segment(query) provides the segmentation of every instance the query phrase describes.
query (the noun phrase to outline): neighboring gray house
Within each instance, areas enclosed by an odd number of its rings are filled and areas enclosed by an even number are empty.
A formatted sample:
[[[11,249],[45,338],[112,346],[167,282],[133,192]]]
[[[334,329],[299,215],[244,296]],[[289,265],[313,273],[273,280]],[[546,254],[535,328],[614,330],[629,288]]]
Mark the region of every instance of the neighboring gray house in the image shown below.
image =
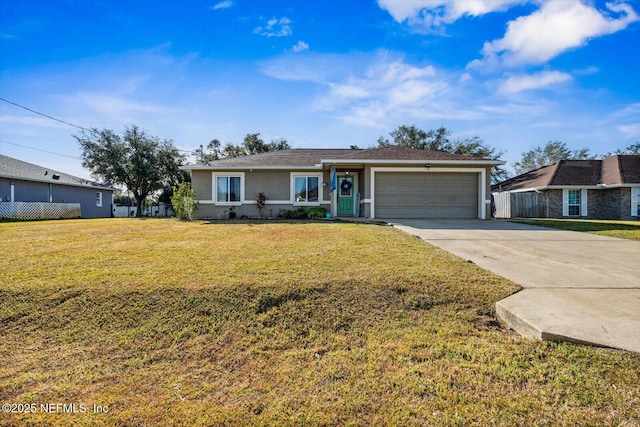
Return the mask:
[[[517,217],[576,218],[611,219],[629,220],[640,218],[640,155],[618,155],[599,160],[566,160],[533,170],[492,186],[496,207],[496,216],[504,218]]]
[[[258,216],[257,202],[258,194],[263,192],[266,197],[265,215],[277,216],[281,211],[305,207],[323,206],[336,217],[399,218],[475,218],[486,219],[490,217],[490,169],[505,162],[439,152],[395,147],[368,149],[292,149],[213,161],[207,164],[186,165],[181,168],[190,172],[199,207],[195,214],[197,218],[224,218],[232,207],[238,215]],[[334,169],[336,190],[331,193],[332,177]]]
[[[113,188],[47,168],[39,166],[0,154],[0,202],[34,202],[57,203],[80,203],[81,218],[103,218],[112,216]]]

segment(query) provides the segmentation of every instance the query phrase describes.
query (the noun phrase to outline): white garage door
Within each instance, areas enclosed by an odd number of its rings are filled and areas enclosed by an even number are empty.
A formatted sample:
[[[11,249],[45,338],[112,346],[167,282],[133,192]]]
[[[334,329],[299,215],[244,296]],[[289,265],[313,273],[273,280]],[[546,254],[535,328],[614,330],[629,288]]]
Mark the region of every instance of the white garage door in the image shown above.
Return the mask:
[[[445,218],[468,219],[478,218],[478,173],[434,173],[412,172],[376,172],[375,177],[375,217],[380,218]]]

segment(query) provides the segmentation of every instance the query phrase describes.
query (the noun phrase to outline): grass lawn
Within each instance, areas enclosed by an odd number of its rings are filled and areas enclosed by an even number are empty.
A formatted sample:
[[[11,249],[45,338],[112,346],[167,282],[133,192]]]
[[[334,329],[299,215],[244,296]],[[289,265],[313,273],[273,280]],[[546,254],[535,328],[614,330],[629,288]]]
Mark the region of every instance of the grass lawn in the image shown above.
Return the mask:
[[[363,425],[617,425],[640,425],[640,356],[615,350],[528,340],[501,328],[490,316],[495,302],[517,290],[515,285],[391,227],[318,222],[284,223],[181,223],[174,220],[111,219],[1,224],[2,260],[0,278],[0,402],[37,405],[37,413],[19,414],[0,413],[0,425],[185,425]],[[43,413],[42,403],[86,405],[86,413]],[[93,405],[106,406],[108,413],[93,413]]]
[[[574,231],[585,232],[607,236],[635,240],[640,240],[640,221],[603,220],[556,219],[524,219],[516,221],[529,224]]]

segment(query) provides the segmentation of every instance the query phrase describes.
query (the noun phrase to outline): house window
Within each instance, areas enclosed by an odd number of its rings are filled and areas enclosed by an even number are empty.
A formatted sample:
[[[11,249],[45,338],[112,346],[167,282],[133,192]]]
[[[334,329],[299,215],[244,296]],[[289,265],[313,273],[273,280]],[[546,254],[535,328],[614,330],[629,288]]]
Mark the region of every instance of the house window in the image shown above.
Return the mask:
[[[319,176],[294,176],[294,203],[310,203],[317,204],[319,200]]]
[[[568,216],[580,216],[581,198],[581,190],[568,190]]]
[[[232,203],[236,204],[241,202],[241,176],[216,176],[216,202],[221,203]]]
[[[636,189],[636,216],[640,217],[640,187]]]
[[[98,207],[102,207],[102,192],[96,192],[96,206]]]

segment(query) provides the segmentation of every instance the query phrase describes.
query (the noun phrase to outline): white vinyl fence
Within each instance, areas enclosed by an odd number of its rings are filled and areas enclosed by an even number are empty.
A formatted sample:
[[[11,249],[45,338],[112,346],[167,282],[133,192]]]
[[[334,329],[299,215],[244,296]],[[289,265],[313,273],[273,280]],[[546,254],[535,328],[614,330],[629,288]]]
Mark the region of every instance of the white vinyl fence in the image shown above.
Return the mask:
[[[158,205],[151,206],[145,207],[142,211],[142,215],[147,217],[151,216],[156,217],[170,217],[175,215],[174,211],[170,205],[165,205],[163,202]],[[120,206],[118,205],[113,207],[113,217],[135,217],[137,208],[134,206]]]
[[[0,202],[0,218],[24,220],[59,219],[64,218],[79,218],[81,215],[81,208],[79,203],[57,203],[35,202]]]
[[[136,207],[134,206],[114,206],[113,209],[113,216],[116,217],[122,218],[123,217],[134,217],[136,213]]]

